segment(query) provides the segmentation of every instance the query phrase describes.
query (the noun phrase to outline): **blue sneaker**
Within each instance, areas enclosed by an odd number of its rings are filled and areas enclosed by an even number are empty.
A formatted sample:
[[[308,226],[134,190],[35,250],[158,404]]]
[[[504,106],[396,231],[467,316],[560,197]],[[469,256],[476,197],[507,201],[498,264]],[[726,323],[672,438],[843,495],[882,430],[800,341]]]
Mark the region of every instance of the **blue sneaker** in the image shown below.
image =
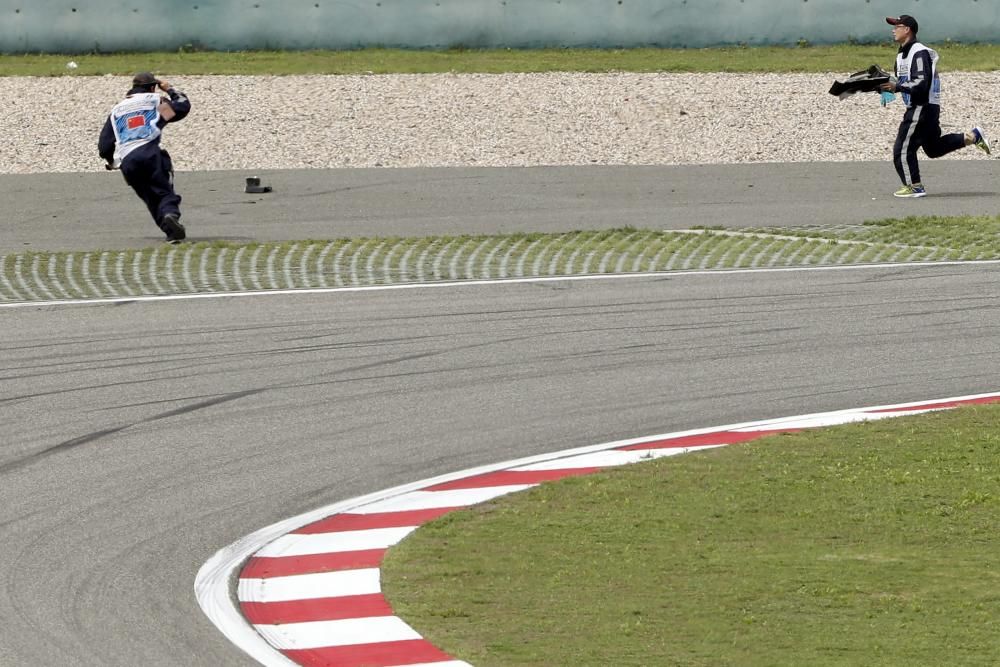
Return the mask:
[[[988,155],[991,155],[991,146],[985,134],[981,128],[977,126],[972,129],[972,134],[974,138],[974,145]]]

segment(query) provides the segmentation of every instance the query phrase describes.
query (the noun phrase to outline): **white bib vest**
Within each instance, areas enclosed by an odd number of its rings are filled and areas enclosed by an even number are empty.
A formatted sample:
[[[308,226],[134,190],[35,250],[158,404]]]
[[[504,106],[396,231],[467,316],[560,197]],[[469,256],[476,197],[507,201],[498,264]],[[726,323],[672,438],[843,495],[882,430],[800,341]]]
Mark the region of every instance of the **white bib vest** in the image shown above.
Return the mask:
[[[114,155],[114,167],[120,167],[122,160],[135,149],[152,142],[160,137],[161,131],[158,126],[160,115],[158,108],[160,104],[160,96],[155,93],[143,93],[130,96],[115,106],[111,111],[110,118],[116,141],[116,147]]]
[[[900,84],[921,77],[930,79],[930,85],[928,99],[928,104],[940,105],[941,97],[941,85],[937,70],[939,56],[937,52],[918,42],[913,42],[905,58],[902,53],[897,54],[896,63],[896,73]],[[914,61],[917,54],[925,51],[929,53],[931,62],[931,72],[920,72],[910,71],[915,67],[919,66],[922,61]],[[911,94],[901,90],[904,103],[907,107],[911,106]]]

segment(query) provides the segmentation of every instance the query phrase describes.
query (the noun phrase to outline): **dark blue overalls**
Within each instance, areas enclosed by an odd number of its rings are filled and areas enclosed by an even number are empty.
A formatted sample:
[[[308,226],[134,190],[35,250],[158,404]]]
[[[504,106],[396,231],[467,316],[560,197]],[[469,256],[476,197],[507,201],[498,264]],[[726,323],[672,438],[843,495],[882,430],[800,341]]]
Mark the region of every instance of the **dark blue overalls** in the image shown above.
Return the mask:
[[[174,191],[172,162],[169,154],[160,147],[160,135],[157,131],[154,138],[145,143],[140,142],[121,159],[119,167],[126,182],[145,203],[154,221],[167,237],[168,242],[182,240],[185,236],[184,227],[179,223],[181,197]],[[98,146],[101,157],[113,168],[119,136],[127,136],[131,130],[141,131],[143,123],[155,119],[156,130],[161,130],[166,124],[182,120],[191,110],[190,100],[181,92],[171,87],[167,92],[169,99],[168,104],[174,115],[168,119],[156,112],[151,112],[123,115],[115,120],[120,124],[117,135],[110,115],[101,132]],[[133,96],[150,94],[150,89],[137,87],[129,91],[126,101]]]

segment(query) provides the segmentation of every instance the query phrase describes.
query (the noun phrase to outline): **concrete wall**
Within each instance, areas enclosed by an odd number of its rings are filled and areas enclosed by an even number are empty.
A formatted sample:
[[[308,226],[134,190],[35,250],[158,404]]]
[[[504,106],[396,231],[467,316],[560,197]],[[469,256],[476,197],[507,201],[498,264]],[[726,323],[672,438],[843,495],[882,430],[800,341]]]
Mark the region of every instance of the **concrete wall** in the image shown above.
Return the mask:
[[[911,13],[921,22],[921,39],[931,43],[946,40],[1000,42],[1000,0],[615,0],[0,0],[0,53],[174,50],[187,44],[214,50],[352,48],[379,46],[422,48],[449,47],[634,46],[699,47],[726,44],[793,44],[803,39],[815,44],[860,41],[888,41],[889,33],[884,16]]]

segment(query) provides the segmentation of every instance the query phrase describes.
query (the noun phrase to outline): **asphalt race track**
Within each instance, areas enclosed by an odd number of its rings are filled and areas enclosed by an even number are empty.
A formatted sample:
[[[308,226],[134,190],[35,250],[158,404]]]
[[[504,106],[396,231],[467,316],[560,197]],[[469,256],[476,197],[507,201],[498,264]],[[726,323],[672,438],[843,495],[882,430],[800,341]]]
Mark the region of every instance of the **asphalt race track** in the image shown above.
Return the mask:
[[[178,172],[177,189],[184,198],[183,210],[190,240],[272,241],[371,236],[414,236],[484,232],[554,232],[629,226],[657,229],[685,229],[696,225],[761,226],[858,223],[868,220],[911,215],[996,215],[1000,186],[1000,162],[981,160],[925,160],[922,167],[930,196],[919,200],[898,200],[890,194],[900,186],[891,163],[804,163],[761,165],[485,168],[304,170],[280,172]],[[4,215],[0,217],[0,254],[28,250],[86,250],[143,247],[163,240],[141,202],[116,173],[102,171],[88,174],[0,175]],[[245,195],[245,177],[254,175],[273,188],[271,194]]]
[[[820,411],[997,391],[1000,294],[996,264],[672,276],[96,305],[0,307],[0,665],[248,665],[253,661],[229,644],[200,611],[191,589],[196,571],[218,549],[267,524],[349,497],[471,466],[623,438]],[[410,234],[659,225],[676,224],[761,224],[759,217],[773,216],[772,224],[802,224],[830,214],[828,173],[832,166],[786,165],[740,169],[765,196],[742,194],[713,205],[724,172],[620,168],[577,183],[568,169],[428,172],[375,170],[337,174],[351,184],[314,197],[320,204],[225,204],[255,214],[223,216],[224,204],[198,203],[198,193],[215,183],[219,200],[239,202],[245,195],[222,193],[225,173],[182,182],[193,236],[266,239],[370,233],[372,227]],[[15,214],[1,223],[0,250],[140,246],[154,241],[151,222],[119,219],[135,203],[117,180],[104,191],[81,176],[43,177],[36,188],[9,188],[25,177],[2,177]],[[938,163],[926,180],[956,195],[901,202],[882,200],[895,183],[888,177],[844,209],[845,221],[938,210],[995,213],[989,163],[976,163],[977,176],[958,182],[967,162]],[[668,171],[686,197],[657,204]],[[267,176],[277,191],[304,180],[304,173]],[[534,190],[517,195],[527,171],[540,175]],[[409,184],[427,196],[406,208]],[[802,176],[783,189],[775,172]],[[101,213],[92,227],[76,216]],[[22,212],[38,209],[33,223]],[[846,201],[845,185],[833,197]]]

